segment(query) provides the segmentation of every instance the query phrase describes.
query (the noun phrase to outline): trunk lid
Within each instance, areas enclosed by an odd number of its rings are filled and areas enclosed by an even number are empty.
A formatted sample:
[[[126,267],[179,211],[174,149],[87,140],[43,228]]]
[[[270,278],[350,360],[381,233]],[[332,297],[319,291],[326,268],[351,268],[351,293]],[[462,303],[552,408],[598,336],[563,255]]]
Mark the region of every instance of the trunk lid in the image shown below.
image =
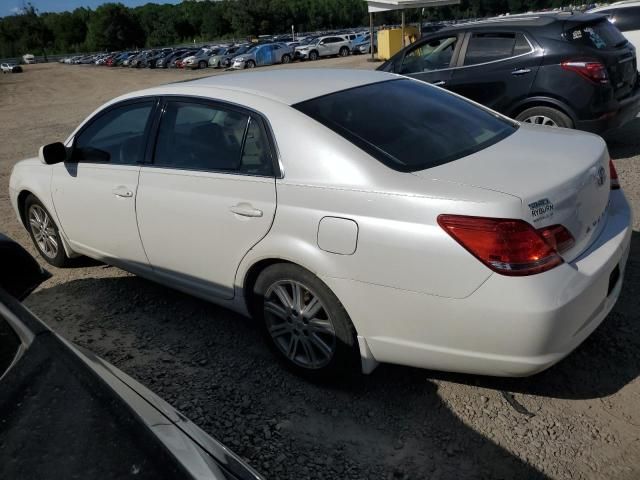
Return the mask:
[[[587,249],[600,233],[606,221],[610,190],[609,167],[609,155],[604,141],[598,136],[565,129],[522,125],[514,134],[486,149],[458,160],[433,168],[414,173],[424,178],[445,181],[496,191],[518,197],[522,201],[521,218],[538,229],[553,225],[562,225],[570,231],[575,240],[573,247],[561,254],[566,261],[571,261]]]

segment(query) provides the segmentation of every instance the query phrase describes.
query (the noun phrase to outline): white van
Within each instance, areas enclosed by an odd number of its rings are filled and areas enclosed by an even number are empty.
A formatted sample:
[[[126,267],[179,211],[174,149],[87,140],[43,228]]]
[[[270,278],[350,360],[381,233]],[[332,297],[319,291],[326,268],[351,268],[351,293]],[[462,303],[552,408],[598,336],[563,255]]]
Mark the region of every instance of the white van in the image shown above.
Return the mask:
[[[26,54],[21,58],[23,58],[23,62],[26,64],[32,64],[36,63],[35,56],[32,54]]]
[[[610,22],[614,24],[623,34],[631,44],[633,44],[637,51],[640,47],[640,1],[636,0],[627,0],[618,2],[608,5],[591,9],[586,13],[593,13],[604,14],[608,17]]]

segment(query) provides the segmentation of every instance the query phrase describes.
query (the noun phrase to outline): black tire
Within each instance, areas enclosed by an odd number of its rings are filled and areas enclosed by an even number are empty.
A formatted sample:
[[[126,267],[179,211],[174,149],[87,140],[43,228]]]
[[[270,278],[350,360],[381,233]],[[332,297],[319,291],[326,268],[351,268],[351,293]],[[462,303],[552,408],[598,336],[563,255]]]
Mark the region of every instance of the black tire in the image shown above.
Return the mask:
[[[570,117],[563,112],[552,107],[542,106],[536,106],[524,110],[517,115],[515,119],[521,122],[563,128],[573,128],[573,123]]]
[[[284,54],[281,59],[283,64],[287,64],[290,63],[291,59],[290,55],[286,54]]]
[[[24,215],[26,227],[36,248],[45,261],[54,266],[62,268],[70,265],[70,260],[65,253],[59,230],[51,215],[41,202],[34,195],[29,195],[25,201]],[[57,245],[56,253],[52,256],[51,252],[46,252],[36,238],[37,235],[36,228],[31,222],[32,211],[44,212],[48,217],[51,229],[50,233]]]
[[[206,68],[208,63],[203,60],[201,60],[198,65],[199,68],[202,69]]]
[[[341,57],[345,57],[349,55],[349,48],[345,46],[340,48],[339,54]]]
[[[308,56],[309,60],[314,61],[318,59],[319,57],[318,52],[314,51],[311,51]]]
[[[278,263],[268,267],[259,274],[252,291],[251,302],[251,309],[254,316],[259,322],[269,346],[284,365],[295,373],[313,380],[322,380],[332,378],[346,378],[360,371],[360,359],[356,332],[344,307],[330,289],[315,275],[299,266],[288,263]],[[288,288],[294,284],[299,285],[305,293],[301,295],[300,312],[295,305],[291,309],[279,308],[283,312],[287,311],[286,320],[265,307],[278,302],[281,297],[273,292],[280,287]],[[311,319],[305,320],[304,309],[310,305],[314,295],[319,301],[320,307]],[[303,357],[314,359],[314,351],[316,365],[304,365]],[[282,350],[293,351],[293,359]],[[288,290],[290,299],[295,299],[292,290]],[[325,351],[324,346],[330,346],[331,353]]]
[[[248,60],[245,65],[245,68],[247,68],[251,69],[256,67],[256,65],[254,61],[252,60]]]

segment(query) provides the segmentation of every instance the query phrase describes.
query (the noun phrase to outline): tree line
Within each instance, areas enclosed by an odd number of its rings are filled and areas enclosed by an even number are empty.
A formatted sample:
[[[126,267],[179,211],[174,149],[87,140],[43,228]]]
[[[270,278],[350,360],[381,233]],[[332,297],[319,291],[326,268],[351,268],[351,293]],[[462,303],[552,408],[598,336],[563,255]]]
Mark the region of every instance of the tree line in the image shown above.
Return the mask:
[[[211,41],[218,39],[244,38],[251,35],[286,33],[291,31],[291,25],[298,32],[323,30],[364,26],[369,24],[366,3],[362,0],[223,0],[219,1],[184,1],[176,5],[160,5],[151,3],[135,8],[129,8],[119,3],[106,3],[94,9],[79,8],[71,12],[51,13],[38,13],[37,4],[28,4],[20,13],[0,18],[0,58],[18,56],[28,52],[38,55],[92,51],[107,51]],[[407,10],[407,22],[483,17],[507,12],[516,13],[566,5],[569,0],[464,0],[458,5],[420,10]],[[400,23],[400,12],[385,12],[374,16],[376,25]]]

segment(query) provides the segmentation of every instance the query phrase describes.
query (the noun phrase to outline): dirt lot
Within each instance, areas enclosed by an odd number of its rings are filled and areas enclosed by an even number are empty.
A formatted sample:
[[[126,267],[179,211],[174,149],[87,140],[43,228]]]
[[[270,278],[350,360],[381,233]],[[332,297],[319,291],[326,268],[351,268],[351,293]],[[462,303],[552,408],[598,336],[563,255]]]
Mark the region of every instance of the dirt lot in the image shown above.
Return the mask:
[[[229,445],[268,478],[432,478],[541,478],[640,479],[640,326],[638,320],[640,308],[640,223],[636,214],[632,251],[620,302],[604,324],[570,357],[546,372],[528,379],[496,379],[440,373],[383,365],[374,374],[349,385],[315,386],[285,372],[269,353],[252,322],[230,312],[108,266],[88,262],[77,268],[62,270],[46,267],[55,275],[30,297],[26,304],[62,335],[92,350],[142,382],[172,403],[209,433]],[[8,202],[8,179],[13,162],[35,154],[39,145],[64,139],[78,122],[105,101],[124,92],[213,72],[145,71],[51,64],[25,67],[25,74],[0,76],[0,231],[13,237],[35,254],[27,235],[17,222]],[[624,188],[636,211],[640,211],[640,119],[608,138]],[[374,68],[361,57],[314,62],[311,66]]]

